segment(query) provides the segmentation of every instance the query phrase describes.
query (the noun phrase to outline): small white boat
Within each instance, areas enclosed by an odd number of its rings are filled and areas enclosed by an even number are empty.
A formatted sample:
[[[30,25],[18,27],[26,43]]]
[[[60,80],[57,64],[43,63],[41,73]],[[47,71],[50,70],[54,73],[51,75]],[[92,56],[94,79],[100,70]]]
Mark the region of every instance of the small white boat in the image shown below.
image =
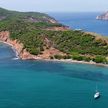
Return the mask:
[[[96,86],[96,91],[94,95],[94,99],[98,99],[100,97],[100,93],[97,88],[97,83]]]
[[[94,95],[94,99],[98,99],[100,96],[100,92],[97,91]]]
[[[15,57],[17,58],[13,58],[13,60],[18,60],[20,58]]]

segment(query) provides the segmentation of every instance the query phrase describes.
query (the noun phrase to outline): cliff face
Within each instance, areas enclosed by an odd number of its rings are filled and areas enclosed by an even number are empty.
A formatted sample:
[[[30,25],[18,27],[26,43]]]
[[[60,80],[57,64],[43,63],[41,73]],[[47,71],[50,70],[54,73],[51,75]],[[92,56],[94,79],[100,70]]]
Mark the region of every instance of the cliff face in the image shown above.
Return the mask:
[[[108,10],[107,12],[101,15],[96,17],[96,19],[101,20],[108,20]]]
[[[10,34],[8,31],[4,31],[0,32],[0,41],[5,43],[9,45],[15,49],[18,55],[21,59],[31,59],[32,57],[32,56],[28,51],[27,53],[26,49],[23,49],[23,44],[18,42],[17,40],[12,40],[9,38]]]

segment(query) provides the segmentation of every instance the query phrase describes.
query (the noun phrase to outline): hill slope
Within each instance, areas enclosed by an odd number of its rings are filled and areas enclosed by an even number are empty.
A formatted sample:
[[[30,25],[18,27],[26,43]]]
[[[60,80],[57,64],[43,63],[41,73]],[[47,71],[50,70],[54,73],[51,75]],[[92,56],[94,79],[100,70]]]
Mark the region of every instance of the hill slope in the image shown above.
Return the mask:
[[[0,20],[7,19],[12,19],[10,20],[14,19],[15,21],[15,19],[19,20],[17,19],[21,20],[19,19],[26,21],[27,21],[30,22],[28,21],[33,22],[46,22],[57,23],[57,21],[53,18],[47,15],[47,14],[36,12],[23,12],[11,11],[1,8],[0,9]]]

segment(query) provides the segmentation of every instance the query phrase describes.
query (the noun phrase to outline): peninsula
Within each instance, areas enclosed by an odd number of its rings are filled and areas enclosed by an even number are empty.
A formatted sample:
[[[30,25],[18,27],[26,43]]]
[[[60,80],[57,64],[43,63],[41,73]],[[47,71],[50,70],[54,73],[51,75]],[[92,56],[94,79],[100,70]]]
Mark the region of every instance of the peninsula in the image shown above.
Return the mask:
[[[76,30],[70,30],[69,27],[65,26],[66,25],[61,24],[53,18],[46,14],[35,12],[23,12],[11,11],[1,8],[0,9],[0,41],[4,42],[10,45],[15,48],[18,54],[21,59],[29,59],[48,60],[73,60],[89,62],[91,61],[96,63],[100,63],[107,64],[108,62],[108,40],[106,37],[98,36],[94,34]]]

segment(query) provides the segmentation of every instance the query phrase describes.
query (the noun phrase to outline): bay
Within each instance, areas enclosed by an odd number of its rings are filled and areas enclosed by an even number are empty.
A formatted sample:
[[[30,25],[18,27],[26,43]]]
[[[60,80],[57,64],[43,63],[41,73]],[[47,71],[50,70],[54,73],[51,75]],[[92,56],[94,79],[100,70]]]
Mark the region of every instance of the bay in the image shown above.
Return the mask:
[[[0,57],[5,54],[5,58],[9,57],[7,58],[9,59],[0,59],[0,108],[52,108],[80,108],[101,108],[105,106],[105,105],[108,106],[107,97],[108,99],[108,68],[106,67],[101,67],[90,65],[83,64],[67,63],[52,62],[38,61],[24,60],[26,61],[20,60],[13,60],[13,56],[11,56],[15,53],[8,46],[3,44],[4,45],[0,45],[0,49],[2,49],[2,54],[0,52]],[[102,95],[100,99],[98,100],[94,100],[93,96],[95,92],[95,88],[97,82],[98,88]]]

